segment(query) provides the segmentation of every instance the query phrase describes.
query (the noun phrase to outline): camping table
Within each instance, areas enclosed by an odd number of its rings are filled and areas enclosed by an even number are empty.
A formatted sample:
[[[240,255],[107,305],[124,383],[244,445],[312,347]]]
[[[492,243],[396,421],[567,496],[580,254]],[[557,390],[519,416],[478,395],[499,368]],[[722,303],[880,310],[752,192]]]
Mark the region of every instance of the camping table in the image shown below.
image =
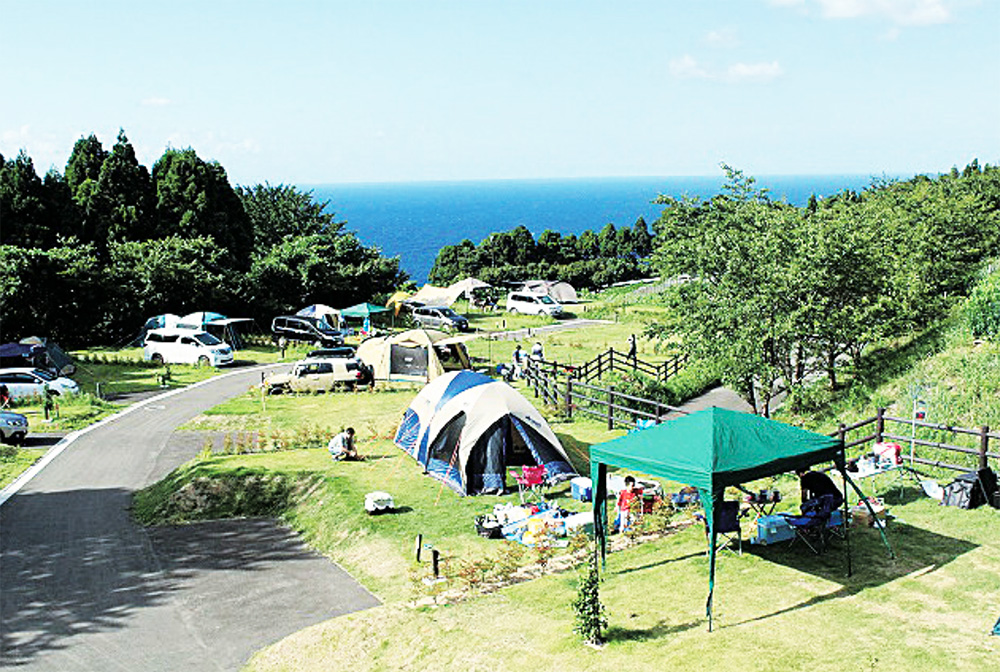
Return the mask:
[[[847,471],[848,475],[859,480],[866,479],[872,479],[872,483],[875,489],[878,490],[878,477],[885,474],[891,474],[893,477],[889,484],[891,489],[898,482],[900,489],[900,497],[902,496],[902,492],[906,479],[912,479],[919,487],[921,483],[921,475],[911,467],[904,464],[890,464],[870,463],[858,462],[859,470],[855,472]]]

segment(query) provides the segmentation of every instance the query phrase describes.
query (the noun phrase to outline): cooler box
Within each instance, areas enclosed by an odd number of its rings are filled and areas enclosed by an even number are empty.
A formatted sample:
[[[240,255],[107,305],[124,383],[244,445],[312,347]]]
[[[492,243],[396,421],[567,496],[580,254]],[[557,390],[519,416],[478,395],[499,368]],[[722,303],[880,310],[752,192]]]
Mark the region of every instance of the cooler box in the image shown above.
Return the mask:
[[[590,501],[592,497],[592,483],[590,478],[584,477],[576,477],[571,480],[571,495],[573,499],[585,502]]]
[[[794,528],[791,527],[784,516],[776,515],[760,517],[757,521],[757,536],[751,540],[751,543],[765,545],[793,539],[795,535]]]

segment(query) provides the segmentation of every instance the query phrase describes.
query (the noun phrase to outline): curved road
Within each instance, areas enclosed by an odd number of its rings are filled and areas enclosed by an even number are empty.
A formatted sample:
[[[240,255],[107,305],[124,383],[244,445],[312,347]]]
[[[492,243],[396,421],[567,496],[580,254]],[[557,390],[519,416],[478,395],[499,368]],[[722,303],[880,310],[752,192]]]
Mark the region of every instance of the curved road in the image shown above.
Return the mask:
[[[144,528],[133,523],[127,511],[132,493],[158,479],[199,451],[200,446],[170,440],[175,428],[206,409],[242,392],[259,380],[260,369],[223,375],[191,388],[153,398],[106,423],[83,432],[0,509],[0,668],[27,670],[235,670],[259,648],[321,620],[379,604],[375,598],[329,560],[305,548],[294,533],[270,520],[222,521],[176,527]]]

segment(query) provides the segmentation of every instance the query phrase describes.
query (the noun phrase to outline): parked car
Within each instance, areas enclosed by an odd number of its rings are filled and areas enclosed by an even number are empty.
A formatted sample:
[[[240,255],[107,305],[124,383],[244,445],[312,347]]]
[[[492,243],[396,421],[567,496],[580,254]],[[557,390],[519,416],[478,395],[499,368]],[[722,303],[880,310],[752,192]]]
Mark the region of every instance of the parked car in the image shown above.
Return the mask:
[[[28,421],[25,415],[9,411],[0,411],[0,441],[7,443],[22,444],[28,433]]]
[[[207,332],[193,329],[173,328],[163,328],[148,331],[145,337],[143,352],[144,359],[158,364],[167,363],[183,363],[217,367],[233,363],[234,358],[233,351],[228,344]]]
[[[342,332],[335,330],[322,320],[314,317],[293,315],[275,317],[272,322],[272,340],[277,344],[282,337],[287,340],[311,343],[318,347],[327,348],[332,348],[343,345],[344,339]]]
[[[470,327],[468,319],[446,306],[421,306],[413,308],[412,317],[421,327],[439,329],[447,331],[469,331]]]
[[[285,392],[312,392],[331,391],[339,387],[352,388],[357,385],[368,385],[371,381],[371,372],[361,359],[349,358],[309,358],[296,362],[288,373],[271,375],[263,381],[268,394],[277,394]]]
[[[547,295],[536,294],[525,292],[514,292],[507,294],[506,307],[507,312],[540,315],[559,316],[563,314],[564,310],[562,306]]]
[[[44,396],[47,387],[54,396],[79,393],[79,385],[71,379],[55,375],[46,370],[28,367],[17,367],[13,368],[0,369],[0,384],[6,385],[11,399],[16,400]]]

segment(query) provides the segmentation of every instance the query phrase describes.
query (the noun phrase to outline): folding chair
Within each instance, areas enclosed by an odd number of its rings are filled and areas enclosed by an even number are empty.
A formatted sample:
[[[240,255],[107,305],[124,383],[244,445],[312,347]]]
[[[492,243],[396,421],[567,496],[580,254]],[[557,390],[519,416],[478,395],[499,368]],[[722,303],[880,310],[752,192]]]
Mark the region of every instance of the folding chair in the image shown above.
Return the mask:
[[[791,543],[801,540],[812,552],[818,555],[826,548],[828,536],[828,525],[832,512],[838,505],[833,495],[826,494],[814,499],[803,501],[800,507],[800,516],[784,514],[788,523],[795,530],[795,537]]]
[[[509,472],[518,484],[519,496],[521,503],[524,504],[524,496],[526,492],[532,492],[538,499],[542,499],[541,488],[546,482],[546,470],[544,466],[540,465],[534,466],[528,465],[524,465],[520,474],[515,471]]]
[[[714,509],[715,529],[717,536],[717,551],[726,548],[732,551],[731,546],[734,540],[737,545],[737,555],[742,555],[742,540],[740,520],[740,503],[736,501],[719,501]]]

